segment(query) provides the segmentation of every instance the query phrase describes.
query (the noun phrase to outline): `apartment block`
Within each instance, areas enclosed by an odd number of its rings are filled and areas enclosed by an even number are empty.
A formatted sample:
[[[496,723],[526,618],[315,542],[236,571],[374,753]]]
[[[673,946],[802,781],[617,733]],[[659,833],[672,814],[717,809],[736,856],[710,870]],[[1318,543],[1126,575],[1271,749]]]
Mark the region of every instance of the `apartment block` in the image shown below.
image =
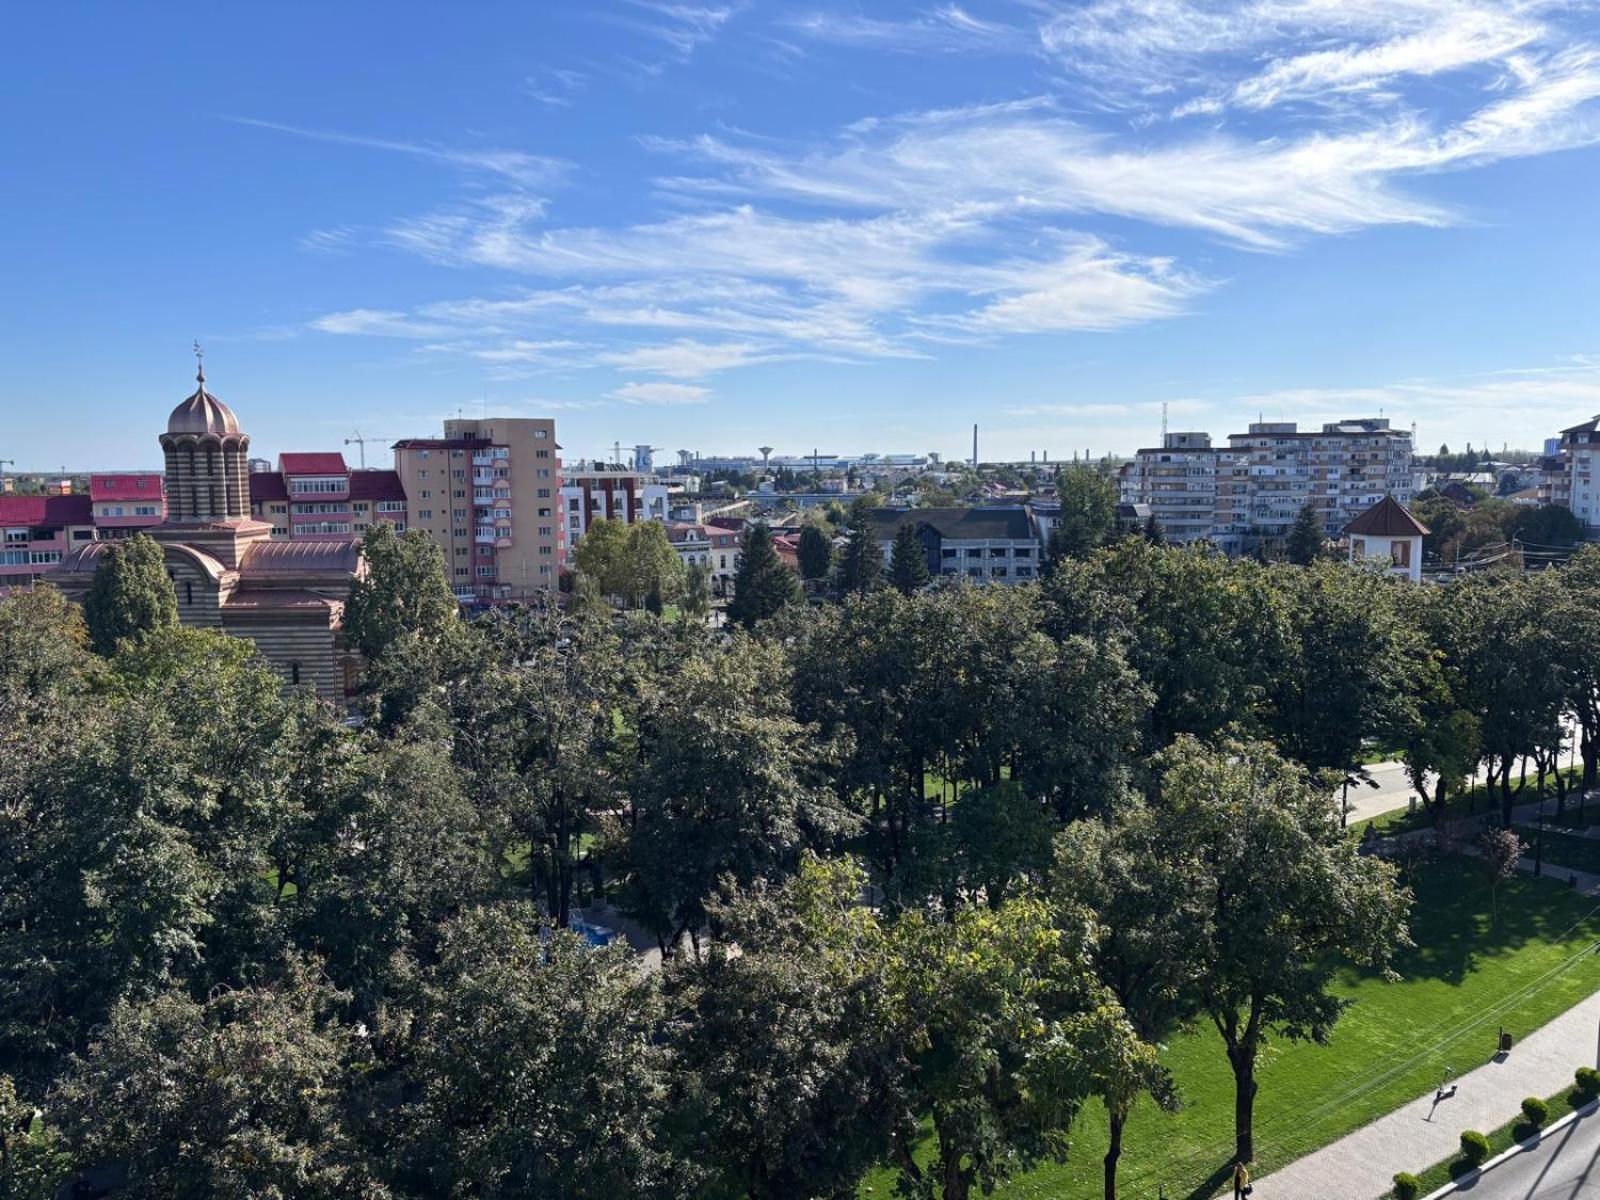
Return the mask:
[[[1541,461],[1538,497],[1541,502],[1561,505],[1568,508],[1584,526],[1586,539],[1593,540],[1600,536],[1600,490],[1596,486],[1596,462],[1600,457],[1600,415],[1564,431],[1546,447],[1547,453]]]
[[[1284,540],[1302,507],[1309,502],[1318,510],[1326,536],[1337,539],[1353,519],[1387,496],[1409,505],[1414,489],[1411,433],[1392,428],[1386,418],[1360,418],[1324,424],[1319,432],[1301,432],[1295,422],[1253,422],[1245,433],[1229,435],[1227,448],[1214,447],[1207,433],[1168,433],[1161,447],[1139,449],[1122,474],[1123,500],[1148,505],[1174,542],[1209,540],[1234,553]]]
[[[654,477],[637,471],[594,465],[576,469],[564,478],[560,492],[562,519],[568,546],[575,545],[587,530],[591,521],[602,518],[620,521],[625,524],[648,520],[668,521],[669,501],[667,484]]]
[[[560,459],[553,420],[524,418],[448,419],[441,438],[406,439],[394,444],[395,466],[412,528],[423,530],[442,548],[455,594],[465,602],[486,603],[510,600],[556,586],[567,543],[558,510],[562,485]]]
[[[89,481],[89,494],[93,523],[100,538],[108,540],[129,536],[138,531],[159,525],[165,520],[166,508],[163,476],[158,471],[110,474],[92,474]]]
[[[331,540],[361,535],[374,521],[387,521],[403,532],[406,526],[407,502],[397,471],[349,468],[340,452],[293,452],[280,454],[276,470],[252,470],[249,477],[252,516],[271,524],[276,537],[303,540]]]
[[[96,540],[91,497],[83,494],[49,495],[0,495],[0,588],[26,587],[44,577],[73,548]]]

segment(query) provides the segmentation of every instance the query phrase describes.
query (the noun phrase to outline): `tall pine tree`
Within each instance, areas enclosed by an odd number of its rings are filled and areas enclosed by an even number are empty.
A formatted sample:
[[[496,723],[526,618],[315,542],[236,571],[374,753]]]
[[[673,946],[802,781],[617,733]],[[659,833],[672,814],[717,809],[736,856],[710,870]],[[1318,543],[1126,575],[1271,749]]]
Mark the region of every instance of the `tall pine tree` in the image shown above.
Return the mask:
[[[1286,547],[1289,561],[1302,566],[1310,566],[1323,555],[1326,545],[1321,516],[1313,502],[1307,501],[1299,511],[1289,534]]]
[[[873,590],[882,580],[882,552],[874,531],[870,514],[862,505],[852,506],[849,522],[847,542],[840,557],[838,568],[838,590],[841,595],[864,593]]]
[[[909,522],[902,522],[898,528],[891,550],[891,576],[894,586],[904,595],[909,596],[926,585],[930,578],[925,549],[913,525]]]
[[[734,597],[727,607],[727,614],[730,619],[748,628],[774,615],[784,607],[801,599],[798,577],[778,558],[770,529],[763,523],[752,523],[747,529],[736,576]]]

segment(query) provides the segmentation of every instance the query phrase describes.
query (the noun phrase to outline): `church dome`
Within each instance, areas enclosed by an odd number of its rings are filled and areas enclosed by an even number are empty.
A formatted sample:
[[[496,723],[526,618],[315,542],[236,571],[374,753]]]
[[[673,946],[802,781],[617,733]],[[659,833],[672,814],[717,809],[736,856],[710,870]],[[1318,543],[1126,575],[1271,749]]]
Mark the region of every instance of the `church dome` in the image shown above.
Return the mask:
[[[241,432],[237,419],[232,410],[205,390],[203,368],[197,374],[198,390],[172,410],[167,425],[167,434],[214,435],[218,436],[237,435]]]

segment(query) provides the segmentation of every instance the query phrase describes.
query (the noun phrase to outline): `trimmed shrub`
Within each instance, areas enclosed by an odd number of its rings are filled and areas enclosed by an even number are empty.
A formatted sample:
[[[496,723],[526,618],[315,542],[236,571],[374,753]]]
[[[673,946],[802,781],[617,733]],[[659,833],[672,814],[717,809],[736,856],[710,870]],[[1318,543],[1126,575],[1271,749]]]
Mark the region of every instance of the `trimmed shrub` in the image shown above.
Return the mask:
[[[1488,1139],[1483,1133],[1473,1130],[1462,1131],[1460,1138],[1461,1155],[1469,1164],[1475,1167],[1482,1164],[1489,1156],[1490,1148]]]
[[[1393,1175],[1393,1193],[1396,1200],[1416,1200],[1421,1191],[1421,1182],[1418,1177],[1406,1172],[1401,1172]]]
[[[1588,1096],[1595,1096],[1600,1095],[1600,1069],[1584,1066],[1576,1069],[1575,1074],[1575,1084],[1578,1091],[1582,1094]]]
[[[1531,1096],[1524,1099],[1521,1103],[1521,1110],[1527,1122],[1534,1127],[1541,1127],[1549,1116],[1549,1105],[1543,1098]]]

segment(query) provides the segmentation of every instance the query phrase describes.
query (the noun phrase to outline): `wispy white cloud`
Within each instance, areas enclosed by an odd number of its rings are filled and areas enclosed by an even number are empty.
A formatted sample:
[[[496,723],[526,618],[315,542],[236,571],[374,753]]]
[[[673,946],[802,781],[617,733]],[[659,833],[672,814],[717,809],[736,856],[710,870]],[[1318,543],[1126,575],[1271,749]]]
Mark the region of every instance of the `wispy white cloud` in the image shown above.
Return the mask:
[[[569,69],[542,67],[524,80],[523,89],[527,95],[543,104],[556,107],[570,107],[578,93],[587,86],[589,76],[584,72]]]
[[[360,308],[323,315],[312,321],[310,326],[318,331],[332,334],[389,337],[414,339],[439,337],[449,332],[448,327],[418,319],[404,312]]]
[[[810,39],[841,45],[913,53],[1026,53],[1040,48],[1039,36],[1030,28],[982,19],[955,3],[938,5],[906,19],[890,19],[853,12],[814,11],[781,18],[786,27]]]
[[[714,4],[683,2],[676,0],[625,0],[644,15],[633,23],[633,27],[661,42],[681,61],[687,61],[699,47],[713,40],[743,4]]]
[[[560,159],[520,151],[494,148],[460,148],[307,128],[248,117],[228,117],[234,123],[327,143],[396,153],[469,170],[499,175],[521,186],[544,187],[560,182],[570,165]]]
[[[607,352],[599,356],[599,361],[624,371],[658,374],[677,379],[695,379],[729,369],[772,360],[777,357],[770,348],[746,342],[710,344],[690,339],[680,339],[667,344],[643,346],[627,350]]]
[[[607,394],[628,404],[666,406],[703,404],[709,394],[709,389],[699,386],[657,381],[645,382],[629,382]]]

